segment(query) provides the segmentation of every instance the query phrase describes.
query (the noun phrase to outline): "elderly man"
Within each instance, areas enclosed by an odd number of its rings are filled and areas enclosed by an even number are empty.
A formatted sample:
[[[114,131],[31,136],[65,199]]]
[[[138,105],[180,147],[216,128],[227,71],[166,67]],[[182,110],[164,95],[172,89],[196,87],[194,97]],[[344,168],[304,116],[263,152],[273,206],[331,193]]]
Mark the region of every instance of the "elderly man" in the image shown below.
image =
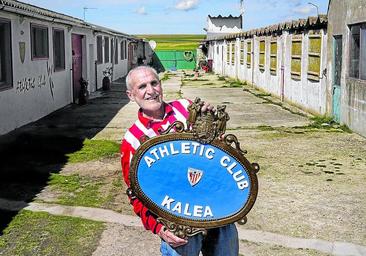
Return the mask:
[[[130,162],[134,154],[140,145],[139,138],[144,135],[151,137],[157,136],[159,129],[165,129],[176,120],[186,123],[189,113],[187,109],[191,101],[184,99],[174,101],[167,103],[163,101],[163,90],[157,73],[153,68],[146,66],[138,66],[130,71],[126,78],[127,94],[131,101],[136,102],[140,108],[138,112],[138,119],[128,130],[125,135],[121,145],[121,161],[124,180],[128,186],[130,186],[129,175]],[[177,255],[198,256],[201,250],[203,255],[226,256],[238,256],[238,240],[236,228],[234,224],[219,228],[209,230],[206,236],[199,234],[187,239],[182,239],[176,236],[156,220],[157,216],[150,212],[137,198],[131,197],[130,201],[136,214],[140,217],[145,228],[156,234],[162,239],[161,250],[162,255]],[[205,103],[202,109],[203,112],[208,111],[214,111],[212,105]]]

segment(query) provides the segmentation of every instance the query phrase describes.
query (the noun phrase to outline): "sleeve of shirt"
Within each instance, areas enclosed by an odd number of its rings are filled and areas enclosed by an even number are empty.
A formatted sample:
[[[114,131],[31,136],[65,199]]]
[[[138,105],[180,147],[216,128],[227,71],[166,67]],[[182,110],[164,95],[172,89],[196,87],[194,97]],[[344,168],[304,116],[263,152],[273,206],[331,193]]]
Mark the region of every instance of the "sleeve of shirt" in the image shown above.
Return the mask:
[[[163,225],[156,220],[156,216],[146,208],[140,200],[136,198],[130,198],[130,203],[132,204],[134,212],[140,217],[145,229],[150,230],[155,234],[159,232]],[[128,187],[130,187],[129,173],[130,169],[130,162],[135,151],[129,143],[125,140],[123,140],[121,146],[120,153],[121,151],[121,158],[122,172],[124,180]]]

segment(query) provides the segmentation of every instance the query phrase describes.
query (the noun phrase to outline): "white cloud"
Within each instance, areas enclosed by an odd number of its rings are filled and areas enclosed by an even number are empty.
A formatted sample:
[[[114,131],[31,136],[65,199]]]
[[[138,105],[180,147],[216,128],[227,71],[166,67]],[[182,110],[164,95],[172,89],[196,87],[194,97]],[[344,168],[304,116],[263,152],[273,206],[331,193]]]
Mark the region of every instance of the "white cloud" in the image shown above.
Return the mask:
[[[305,5],[303,6],[299,6],[294,9],[294,12],[300,14],[308,15],[314,11],[314,7],[313,7],[309,5]]]
[[[198,4],[198,0],[180,0],[175,6],[176,9],[181,10],[188,11],[196,8]]]
[[[146,13],[145,8],[146,7],[143,6],[139,7],[136,11],[137,14],[143,15],[147,15],[147,11]]]

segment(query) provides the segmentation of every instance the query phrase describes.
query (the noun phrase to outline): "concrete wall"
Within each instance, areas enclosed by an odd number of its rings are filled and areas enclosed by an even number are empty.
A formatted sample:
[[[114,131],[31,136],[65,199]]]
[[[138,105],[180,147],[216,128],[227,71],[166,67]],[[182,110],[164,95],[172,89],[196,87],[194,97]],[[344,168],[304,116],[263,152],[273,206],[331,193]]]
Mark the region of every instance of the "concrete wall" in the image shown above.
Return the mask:
[[[234,78],[249,82],[262,89],[288,101],[296,104],[309,111],[319,114],[327,114],[326,99],[326,90],[327,82],[325,76],[320,75],[319,81],[315,81],[308,78],[308,74],[309,30],[301,31],[288,31],[284,30],[279,34],[270,34],[258,36],[254,35],[250,37],[238,37],[234,39],[236,48],[235,61],[234,65],[226,62],[227,51],[229,50],[231,59],[231,49],[229,46],[232,40],[222,40],[212,41],[211,47],[215,45],[224,45],[224,62],[222,62],[222,53],[217,54],[217,51],[212,51],[214,63],[214,72]],[[302,38],[301,78],[297,79],[291,78],[291,57],[292,37],[295,35]],[[327,64],[325,60],[327,55],[327,50],[326,29],[317,29],[316,31],[322,35],[320,73],[326,68]],[[271,41],[277,41],[277,63],[276,72],[270,72],[270,53]],[[263,70],[259,68],[259,55],[260,41],[265,40],[265,65]],[[244,39],[244,64],[240,64],[240,41]],[[251,41],[251,63],[247,66],[246,59],[248,48],[247,42]]]
[[[25,124],[36,120],[72,102],[71,69],[71,33],[66,26],[60,25],[29,18],[21,19],[17,16],[6,13],[1,13],[0,17],[11,20],[13,83],[13,87],[0,92],[0,117],[1,121],[0,128],[0,134],[6,133]],[[30,25],[32,23],[48,27],[49,59],[31,60]],[[53,59],[52,28],[64,29],[65,41],[70,43],[65,45],[65,69],[60,71],[54,71],[53,64]],[[19,51],[19,42],[25,42],[25,54],[24,63],[21,62]]]
[[[73,102],[72,70],[72,50],[71,42],[72,34],[78,34],[83,36],[82,41],[82,77],[89,81],[88,90],[93,92],[102,87],[103,71],[109,67],[113,67],[113,75],[112,79],[115,80],[126,75],[128,69],[127,58],[121,61],[121,51],[120,42],[126,39],[128,44],[131,40],[122,35],[117,35],[106,32],[100,32],[96,33],[93,29],[75,25],[68,25],[46,21],[45,19],[26,16],[21,16],[8,12],[4,12],[0,11],[0,18],[10,20],[11,24],[12,64],[12,77],[13,82],[12,87],[0,91],[0,135],[8,132],[21,126],[39,119]],[[49,58],[32,60],[31,55],[31,46],[30,23],[48,27]],[[117,43],[118,51],[118,64],[114,63],[114,59],[111,53],[109,62],[95,65],[97,57],[97,35],[107,36],[114,39]],[[53,43],[52,28],[63,29],[65,38],[65,69],[57,71],[54,70]],[[21,61],[20,56],[19,43],[24,41],[25,47],[25,55],[24,62]]]
[[[341,0],[332,0],[329,7],[328,18],[328,42],[329,48],[327,58],[327,63],[329,72],[327,90],[327,106],[331,112],[332,104],[333,69],[334,65],[333,60],[333,35],[342,35],[342,62],[341,85],[341,110],[340,117],[341,123],[348,125],[351,129],[364,136],[366,136],[366,80],[363,80],[349,77],[350,35],[349,25],[361,23],[366,23],[366,5],[364,0],[349,0],[345,1]]]

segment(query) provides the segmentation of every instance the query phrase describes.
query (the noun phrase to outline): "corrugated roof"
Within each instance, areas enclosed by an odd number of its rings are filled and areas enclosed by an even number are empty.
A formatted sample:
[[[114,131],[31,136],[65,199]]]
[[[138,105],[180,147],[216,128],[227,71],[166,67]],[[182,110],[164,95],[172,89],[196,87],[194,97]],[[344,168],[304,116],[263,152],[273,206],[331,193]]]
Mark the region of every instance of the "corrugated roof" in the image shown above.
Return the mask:
[[[306,19],[302,19],[290,21],[285,22],[276,24],[261,28],[254,29],[246,31],[240,33],[236,33],[228,34],[204,41],[209,41],[229,39],[234,39],[240,37],[251,37],[255,35],[258,36],[262,36],[282,32],[282,30],[299,30],[317,28],[326,28],[328,20],[326,15],[321,14],[316,17],[309,17]]]

